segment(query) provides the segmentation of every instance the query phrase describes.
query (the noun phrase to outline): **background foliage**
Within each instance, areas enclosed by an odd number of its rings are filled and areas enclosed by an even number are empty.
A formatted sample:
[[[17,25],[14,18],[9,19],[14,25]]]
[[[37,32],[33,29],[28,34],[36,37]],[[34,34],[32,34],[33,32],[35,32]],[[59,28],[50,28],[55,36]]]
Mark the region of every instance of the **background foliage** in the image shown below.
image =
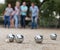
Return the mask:
[[[58,15],[60,16],[60,0],[45,0],[41,3],[39,0],[6,0],[6,4],[5,4],[1,6],[0,7],[0,16],[3,11],[5,7],[6,7],[8,3],[11,3],[13,8],[15,6],[15,2],[18,1],[20,1],[22,5],[22,2],[24,1],[28,2],[27,3],[28,8],[29,7],[31,3],[31,2],[35,2],[36,5],[38,5],[40,11],[39,15],[40,13],[39,18],[39,26],[41,27],[45,27],[49,28],[50,27],[55,27],[53,28],[57,27],[56,28],[58,27],[59,29],[60,25],[60,18],[57,18],[57,14]],[[57,13],[55,14],[55,16],[53,12]],[[6,6],[5,6],[5,5],[6,5]]]

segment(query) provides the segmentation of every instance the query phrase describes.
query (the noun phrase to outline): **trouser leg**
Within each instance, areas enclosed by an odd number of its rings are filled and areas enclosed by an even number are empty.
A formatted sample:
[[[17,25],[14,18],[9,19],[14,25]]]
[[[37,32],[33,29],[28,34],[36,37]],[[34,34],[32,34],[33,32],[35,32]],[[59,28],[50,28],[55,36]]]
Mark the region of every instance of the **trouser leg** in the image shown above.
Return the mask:
[[[6,29],[7,22],[7,18],[8,17],[4,16],[4,26]]]
[[[15,28],[18,28],[18,16],[16,15],[14,16],[15,24]]]
[[[24,27],[25,29],[25,17],[27,16],[21,15],[21,27]]]
[[[39,18],[35,17],[35,28],[37,28],[37,19]]]
[[[24,16],[23,19],[23,26],[25,29],[25,17],[27,16]]]
[[[32,30],[34,27],[34,17],[32,17]]]
[[[10,28],[10,17],[8,17],[7,22],[8,28]]]
[[[23,27],[23,16],[21,14],[21,27]]]
[[[32,28],[37,28],[37,17],[32,17]]]

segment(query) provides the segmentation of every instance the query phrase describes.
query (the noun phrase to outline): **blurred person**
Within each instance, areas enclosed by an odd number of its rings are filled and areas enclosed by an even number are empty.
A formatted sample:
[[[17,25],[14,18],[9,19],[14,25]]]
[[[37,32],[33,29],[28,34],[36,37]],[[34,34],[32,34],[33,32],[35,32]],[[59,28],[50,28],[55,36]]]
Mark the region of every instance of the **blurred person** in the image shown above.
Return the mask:
[[[15,19],[15,28],[18,28],[19,19],[20,13],[20,2],[17,1],[16,3],[15,10],[14,21]]]
[[[8,6],[5,10],[4,17],[4,23],[5,29],[8,24],[8,28],[10,28],[10,20],[11,14],[13,11],[13,7],[12,9],[11,4],[8,4]]]
[[[37,28],[37,23],[39,11],[38,6],[35,5],[35,3],[31,3],[30,10],[32,23],[32,29]]]
[[[25,20],[27,13],[28,7],[26,6],[26,2],[23,2],[23,3],[20,8],[21,12],[21,27],[24,28],[25,28]]]
[[[16,12],[14,8],[13,11],[11,14],[10,22],[10,26],[11,28],[14,27],[14,16]]]

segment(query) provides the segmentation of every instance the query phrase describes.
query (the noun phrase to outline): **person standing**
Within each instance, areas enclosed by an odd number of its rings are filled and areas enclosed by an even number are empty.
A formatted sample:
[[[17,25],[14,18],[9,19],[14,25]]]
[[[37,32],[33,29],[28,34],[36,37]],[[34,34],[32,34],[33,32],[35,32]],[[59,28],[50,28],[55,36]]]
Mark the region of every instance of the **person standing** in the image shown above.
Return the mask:
[[[10,23],[10,27],[13,28],[14,26],[14,16],[16,12],[15,13],[15,9],[13,9],[13,12],[11,14]]]
[[[15,10],[14,21],[15,19],[15,28],[18,28],[19,17],[20,15],[20,2],[17,1],[16,3]]]
[[[31,3],[30,11],[31,15],[32,25],[32,29],[37,28],[37,22],[39,11],[38,6],[37,6],[33,3]]]
[[[8,28],[10,28],[10,21],[11,13],[13,12],[13,8],[11,8],[11,4],[8,4],[8,6],[5,10],[4,17],[4,23],[5,29],[8,24]]]
[[[21,12],[21,27],[25,28],[25,18],[27,14],[28,7],[26,6],[26,2],[23,2],[23,3],[20,8]]]

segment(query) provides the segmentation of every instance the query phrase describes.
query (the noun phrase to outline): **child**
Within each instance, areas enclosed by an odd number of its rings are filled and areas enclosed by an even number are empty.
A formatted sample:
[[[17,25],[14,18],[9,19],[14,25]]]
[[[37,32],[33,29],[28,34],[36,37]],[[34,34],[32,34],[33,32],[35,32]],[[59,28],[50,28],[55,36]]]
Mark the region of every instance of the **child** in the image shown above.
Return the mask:
[[[15,10],[15,8],[11,14],[10,25],[10,27],[14,27],[14,16],[16,12]]]

